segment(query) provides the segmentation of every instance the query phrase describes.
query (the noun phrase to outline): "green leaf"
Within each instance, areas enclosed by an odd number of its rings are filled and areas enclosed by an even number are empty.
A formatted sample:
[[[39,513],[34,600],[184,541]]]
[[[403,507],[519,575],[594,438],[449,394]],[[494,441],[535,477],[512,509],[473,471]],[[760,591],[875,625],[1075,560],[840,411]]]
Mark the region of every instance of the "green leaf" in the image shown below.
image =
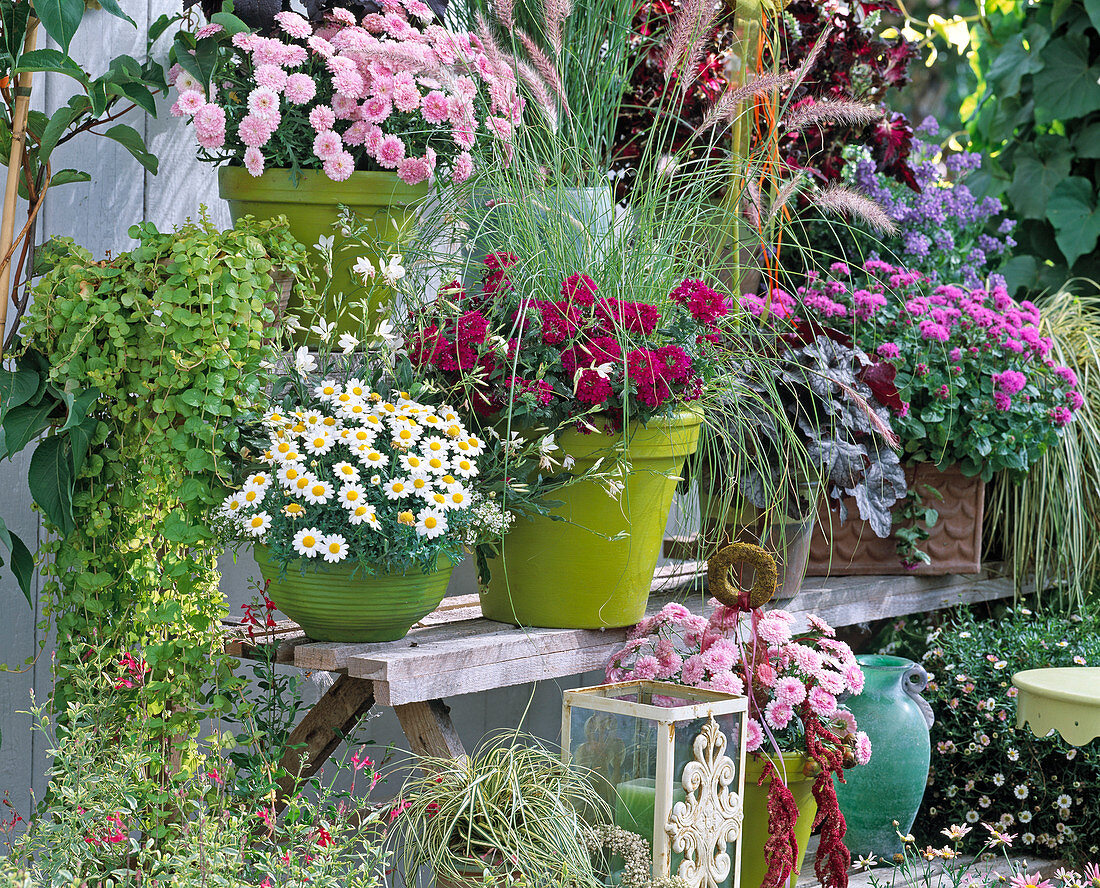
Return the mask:
[[[32,455],[28,471],[28,484],[35,502],[42,510],[48,519],[67,536],[75,527],[72,511],[72,492],[73,482],[68,443],[65,436],[52,435],[42,441]]]
[[[989,67],[987,78],[998,97],[1015,95],[1020,92],[1021,81],[1024,76],[1038,72],[1043,69],[1043,62],[1039,55],[1040,46],[1036,46],[1033,41],[1027,39],[1023,33],[1017,33],[1000,48]]]
[[[6,449],[9,456],[19,452],[31,441],[50,426],[48,417],[56,406],[56,402],[51,399],[45,399],[36,405],[26,404],[7,413],[3,421]]]
[[[170,17],[166,14],[162,14],[149,26],[148,35],[148,45],[151,49],[152,44],[170,27],[172,23],[181,17],[177,16]]]
[[[65,169],[53,174],[50,180],[51,187],[54,187],[79,182],[86,182],[92,180],[89,173],[72,169]]]
[[[0,369],[0,422],[8,410],[14,409],[30,400],[38,390],[40,378],[38,373],[28,369],[8,370]]]
[[[1084,7],[1093,26],[1098,31],[1100,31],[1100,0],[1084,0]]]
[[[1026,218],[1044,218],[1048,199],[1055,186],[1069,176],[1073,155],[1069,150],[1061,150],[1050,156],[1040,157],[1032,145],[1023,145],[1015,152],[1015,171],[1011,185],[1007,188],[1007,194],[1016,212]]]
[[[118,18],[125,20],[135,27],[137,27],[137,23],[123,11],[116,0],[99,0],[100,6],[108,13]]]
[[[90,82],[87,73],[82,70],[78,64],[65,54],[54,49],[47,48],[34,50],[21,55],[18,60],[18,66],[13,73],[24,71],[39,71],[64,74],[77,80],[86,87]]]
[[[1078,157],[1095,159],[1100,157],[1100,122],[1089,125],[1081,129],[1073,138],[1073,147]]]
[[[20,54],[30,11],[30,4],[25,2],[13,2],[6,0],[2,5],[3,18],[0,24],[0,51],[3,55],[4,69],[14,67],[15,61]]]
[[[90,416],[78,425],[68,431],[72,460],[73,477],[78,476],[84,464],[90,445],[98,424],[98,419]]]
[[[211,22],[221,25],[230,37],[238,33],[250,31],[251,29],[247,24],[238,17],[230,12],[223,11],[215,14],[211,18]]]
[[[34,559],[28,548],[18,536],[10,532],[2,518],[0,518],[0,540],[6,547],[11,555],[10,569],[15,578],[29,605],[34,607],[32,584],[34,573]],[[4,565],[4,560],[0,557],[0,566]]]
[[[1047,215],[1055,229],[1055,238],[1070,267],[1081,256],[1094,250],[1100,233],[1100,213],[1096,205],[1096,195],[1091,182],[1083,177],[1070,177],[1059,184],[1052,193],[1047,208]]]
[[[62,392],[62,399],[66,405],[68,412],[65,424],[58,430],[63,432],[84,422],[92,405],[98,400],[100,394],[97,388],[91,388],[86,390],[75,392],[66,391]]]
[[[58,141],[73,122],[83,114],[81,110],[70,105],[66,105],[55,112],[50,118],[40,139],[39,152],[39,158],[44,161],[49,158]]]
[[[139,162],[146,169],[155,175],[158,168],[157,158],[147,150],[142,136],[130,126],[123,124],[117,124],[102,134],[124,146]]]
[[[1100,65],[1090,65],[1088,37],[1081,34],[1063,36],[1049,43],[1040,53],[1045,67],[1034,77],[1035,115],[1037,123],[1046,124],[1054,120],[1066,120],[1084,116],[1100,108]]]
[[[48,35],[59,45],[63,53],[67,54],[72,40],[82,20],[85,9],[85,0],[36,0],[34,5],[36,13]]]

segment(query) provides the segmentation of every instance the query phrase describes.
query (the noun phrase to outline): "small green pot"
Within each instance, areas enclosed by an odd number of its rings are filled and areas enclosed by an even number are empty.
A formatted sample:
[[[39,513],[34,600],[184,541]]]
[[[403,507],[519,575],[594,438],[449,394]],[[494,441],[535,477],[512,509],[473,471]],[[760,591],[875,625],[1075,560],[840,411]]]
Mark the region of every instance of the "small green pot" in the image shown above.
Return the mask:
[[[763,756],[749,755],[746,759],[741,859],[741,888],[760,888],[767,871],[767,866],[764,854],[764,845],[769,837],[767,796],[770,786],[770,780],[762,786],[757,785],[763,772],[765,760]],[[812,792],[813,778],[807,776],[805,770],[809,759],[802,753],[783,753],[783,768],[775,759],[776,769],[782,777],[785,770],[786,782],[793,796],[799,812],[795,828],[795,836],[798,848],[794,871],[784,888],[793,888],[802,867],[817,808]]]
[[[431,191],[428,182],[409,187],[393,172],[355,172],[345,181],[336,183],[319,170],[300,171],[296,182],[288,169],[270,169],[258,177],[252,177],[244,167],[228,166],[219,169],[219,195],[228,202],[233,223],[247,214],[265,220],[280,215],[286,216],[291,234],[307,248],[318,274],[324,277],[324,263],[314,246],[322,236],[339,236],[333,226],[338,221],[340,204],[349,207],[364,223],[371,243],[396,243],[399,234],[418,216],[420,205]],[[360,324],[350,317],[347,308],[355,308],[360,314],[365,300],[369,312],[389,302],[393,294],[378,274],[367,286],[352,270],[359,257],[366,256],[377,268],[380,251],[364,248],[339,252],[334,255],[330,302],[322,308],[326,319],[336,324],[339,331],[357,332]],[[338,314],[331,299],[338,292],[344,293],[346,309]],[[292,296],[287,308],[292,311],[300,306]]]
[[[534,627],[598,629],[634,625],[644,616],[656,563],[660,553],[673,496],[686,457],[697,449],[702,413],[686,411],[669,420],[628,427],[625,458],[632,466],[620,498],[610,496],[602,483],[583,480],[550,495],[564,504],[549,513],[565,520],[555,520],[549,516],[517,521],[503,540],[501,557],[490,561],[491,580],[480,592],[483,615],[488,619]],[[574,457],[576,474],[590,469],[597,459],[613,457],[619,437],[595,433],[586,435],[571,429],[558,438],[559,454]]]
[[[425,574],[415,567],[405,574],[381,572],[366,576],[357,564],[329,564],[317,559],[295,559],[284,572],[266,547],[255,546],[254,554],[262,575],[268,581],[267,594],[283,613],[300,625],[310,639],[319,641],[362,642],[384,642],[402,639],[413,625],[436,608],[444,596],[455,564],[445,557],[440,557],[435,571]]]

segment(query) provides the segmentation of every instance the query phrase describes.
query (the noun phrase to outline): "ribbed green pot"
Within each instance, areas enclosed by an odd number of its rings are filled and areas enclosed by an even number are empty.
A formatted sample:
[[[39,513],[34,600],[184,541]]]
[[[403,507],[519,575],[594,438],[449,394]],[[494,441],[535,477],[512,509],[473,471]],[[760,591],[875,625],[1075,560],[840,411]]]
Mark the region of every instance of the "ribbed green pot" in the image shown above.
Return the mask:
[[[761,786],[757,785],[763,772],[765,760],[762,756],[748,755],[746,759],[741,859],[741,888],[760,888],[767,871],[767,866],[764,854],[764,845],[768,838],[768,814],[767,797],[770,781]],[[776,769],[783,777],[783,771],[799,812],[795,832],[798,849],[793,877],[785,884],[785,888],[793,888],[802,866],[818,805],[812,794],[813,779],[804,774],[809,759],[802,753],[784,753],[782,770],[776,762]]]
[[[922,666],[905,658],[885,655],[859,655],[857,659],[866,678],[862,693],[848,697],[844,703],[871,741],[872,755],[868,763],[845,772],[845,783],[836,783],[837,797],[847,824],[845,843],[854,856],[877,856],[887,858],[903,850],[898,833],[908,834],[918,812],[926,786],[930,767],[930,709],[919,695],[927,685],[928,675]]]
[[[283,613],[300,625],[310,639],[321,641],[359,642],[381,642],[402,639],[417,621],[435,610],[444,596],[455,564],[441,556],[436,570],[426,575],[414,566],[407,574],[377,573],[368,576],[355,564],[329,564],[319,560],[297,559],[283,572],[266,547],[255,546],[254,554],[262,575],[268,581],[267,594]]]
[[[296,182],[288,169],[271,169],[254,178],[243,167],[227,166],[219,169],[219,195],[228,202],[233,223],[248,214],[263,220],[280,215],[286,216],[291,234],[308,249],[318,275],[324,277],[324,263],[315,247],[321,236],[341,238],[333,227],[338,220],[340,204],[349,207],[364,223],[370,243],[393,243],[418,213],[420,204],[431,190],[428,182],[409,187],[393,172],[355,172],[344,182],[335,182],[318,170],[300,171]],[[378,274],[368,285],[351,270],[360,256],[366,256],[377,268],[380,252],[365,246],[361,249],[338,252],[334,256],[331,291],[323,310],[328,321],[336,323],[339,330],[359,330],[359,324],[347,315],[351,307],[361,314],[364,299],[371,310],[390,301],[392,293]],[[341,291],[346,298],[347,308],[338,314],[331,298]],[[288,310],[299,307],[292,295]]]
[[[670,420],[630,425],[625,456],[631,466],[621,497],[611,497],[603,484],[584,480],[551,494],[552,499],[564,503],[550,513],[566,520],[556,521],[547,516],[517,521],[503,540],[502,557],[490,562],[491,580],[480,592],[483,615],[490,619],[527,626],[592,629],[633,625],[643,617],[676,486],[686,457],[697,449],[702,414],[686,410]],[[619,438],[570,430],[559,437],[559,455],[575,458],[575,474],[589,470],[599,458],[611,458]]]

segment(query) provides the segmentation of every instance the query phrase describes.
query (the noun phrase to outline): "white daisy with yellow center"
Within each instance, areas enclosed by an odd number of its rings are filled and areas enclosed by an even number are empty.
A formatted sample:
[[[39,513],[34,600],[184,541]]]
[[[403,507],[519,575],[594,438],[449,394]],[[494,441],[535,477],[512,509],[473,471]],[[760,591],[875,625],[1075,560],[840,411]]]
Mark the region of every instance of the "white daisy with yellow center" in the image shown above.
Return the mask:
[[[262,511],[250,516],[244,516],[241,520],[243,530],[251,536],[259,538],[264,536],[271,526],[272,518],[266,511]]]
[[[415,494],[423,496],[432,489],[432,483],[429,477],[425,475],[417,475],[409,478],[409,485]]]
[[[290,487],[303,474],[303,470],[300,464],[292,463],[281,466],[278,472],[279,481],[285,486]]]
[[[365,489],[360,485],[356,483],[351,483],[341,487],[338,494],[338,499],[343,506],[350,509],[363,504],[365,502],[366,494]]]
[[[227,497],[223,502],[221,508],[223,513],[229,515],[234,515],[239,513],[245,506],[245,502],[239,494],[234,494]]]
[[[397,500],[405,497],[414,491],[410,485],[409,479],[402,477],[395,477],[383,485],[383,491],[388,499],[393,500]]]
[[[326,481],[319,479],[314,479],[312,483],[307,486],[303,493],[303,495],[307,502],[314,504],[323,504],[329,501],[333,494],[333,486]]]
[[[296,502],[292,502],[283,507],[282,512],[288,517],[294,519],[300,519],[305,513],[305,507]]]
[[[449,488],[445,495],[446,501],[445,508],[448,510],[458,510],[467,508],[470,503],[470,496],[468,492],[460,486]]]
[[[437,475],[442,475],[448,472],[449,462],[445,457],[432,455],[425,460],[425,468],[431,473]]]
[[[417,534],[428,539],[435,539],[447,531],[447,521],[442,511],[429,508],[420,511],[417,516],[415,527]]]
[[[295,533],[292,543],[295,550],[299,555],[309,558],[315,557],[320,550],[324,540],[323,536],[317,528],[303,528]]]
[[[373,468],[383,468],[389,464],[389,456],[373,448],[368,448],[366,452],[361,456],[364,465]]]
[[[334,435],[322,426],[318,426],[311,430],[309,434],[305,437],[303,444],[304,448],[312,455],[323,455],[329,452],[335,444],[336,440]]]
[[[331,534],[325,537],[321,550],[325,561],[331,563],[336,563],[342,561],[347,557],[349,549],[346,539],[341,534]]]
[[[344,461],[335,464],[332,469],[335,476],[341,481],[347,483],[352,483],[360,481],[360,471],[354,464]]]
[[[419,450],[426,456],[434,456],[445,457],[448,453],[449,449],[447,443],[443,438],[434,435],[425,439],[420,445]]]
[[[426,468],[425,461],[419,454],[402,454],[399,459],[402,466],[407,472],[423,472]]]
[[[476,476],[478,472],[477,466],[470,458],[463,456],[458,456],[451,461],[450,467],[452,472],[462,478],[470,478]]]
[[[293,481],[290,487],[290,492],[296,495],[305,497],[308,489],[318,481],[317,477],[309,473],[303,473]]]
[[[328,379],[321,382],[314,390],[316,396],[324,402],[328,402],[334,399],[339,392],[339,387],[335,380]]]
[[[273,476],[267,472],[258,472],[249,476],[245,485],[251,487],[265,491],[270,487],[273,482]]]
[[[246,507],[251,507],[258,506],[264,499],[266,488],[257,487],[250,485],[246,485],[241,491],[239,496]]]

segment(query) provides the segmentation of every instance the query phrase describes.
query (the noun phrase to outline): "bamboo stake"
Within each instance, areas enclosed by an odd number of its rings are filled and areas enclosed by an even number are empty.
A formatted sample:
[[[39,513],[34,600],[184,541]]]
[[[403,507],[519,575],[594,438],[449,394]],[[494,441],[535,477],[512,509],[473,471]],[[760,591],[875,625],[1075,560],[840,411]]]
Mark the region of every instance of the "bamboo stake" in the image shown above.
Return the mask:
[[[26,130],[32,82],[32,73],[28,71],[20,74],[17,80],[12,120],[12,138],[7,170],[7,175],[0,232],[0,255],[9,257],[0,268],[0,357],[2,357],[6,332],[10,282],[11,256],[13,249],[15,218],[18,196],[18,184],[21,170],[26,137]],[[32,52],[36,48],[38,20],[32,15],[28,17],[23,53]]]

